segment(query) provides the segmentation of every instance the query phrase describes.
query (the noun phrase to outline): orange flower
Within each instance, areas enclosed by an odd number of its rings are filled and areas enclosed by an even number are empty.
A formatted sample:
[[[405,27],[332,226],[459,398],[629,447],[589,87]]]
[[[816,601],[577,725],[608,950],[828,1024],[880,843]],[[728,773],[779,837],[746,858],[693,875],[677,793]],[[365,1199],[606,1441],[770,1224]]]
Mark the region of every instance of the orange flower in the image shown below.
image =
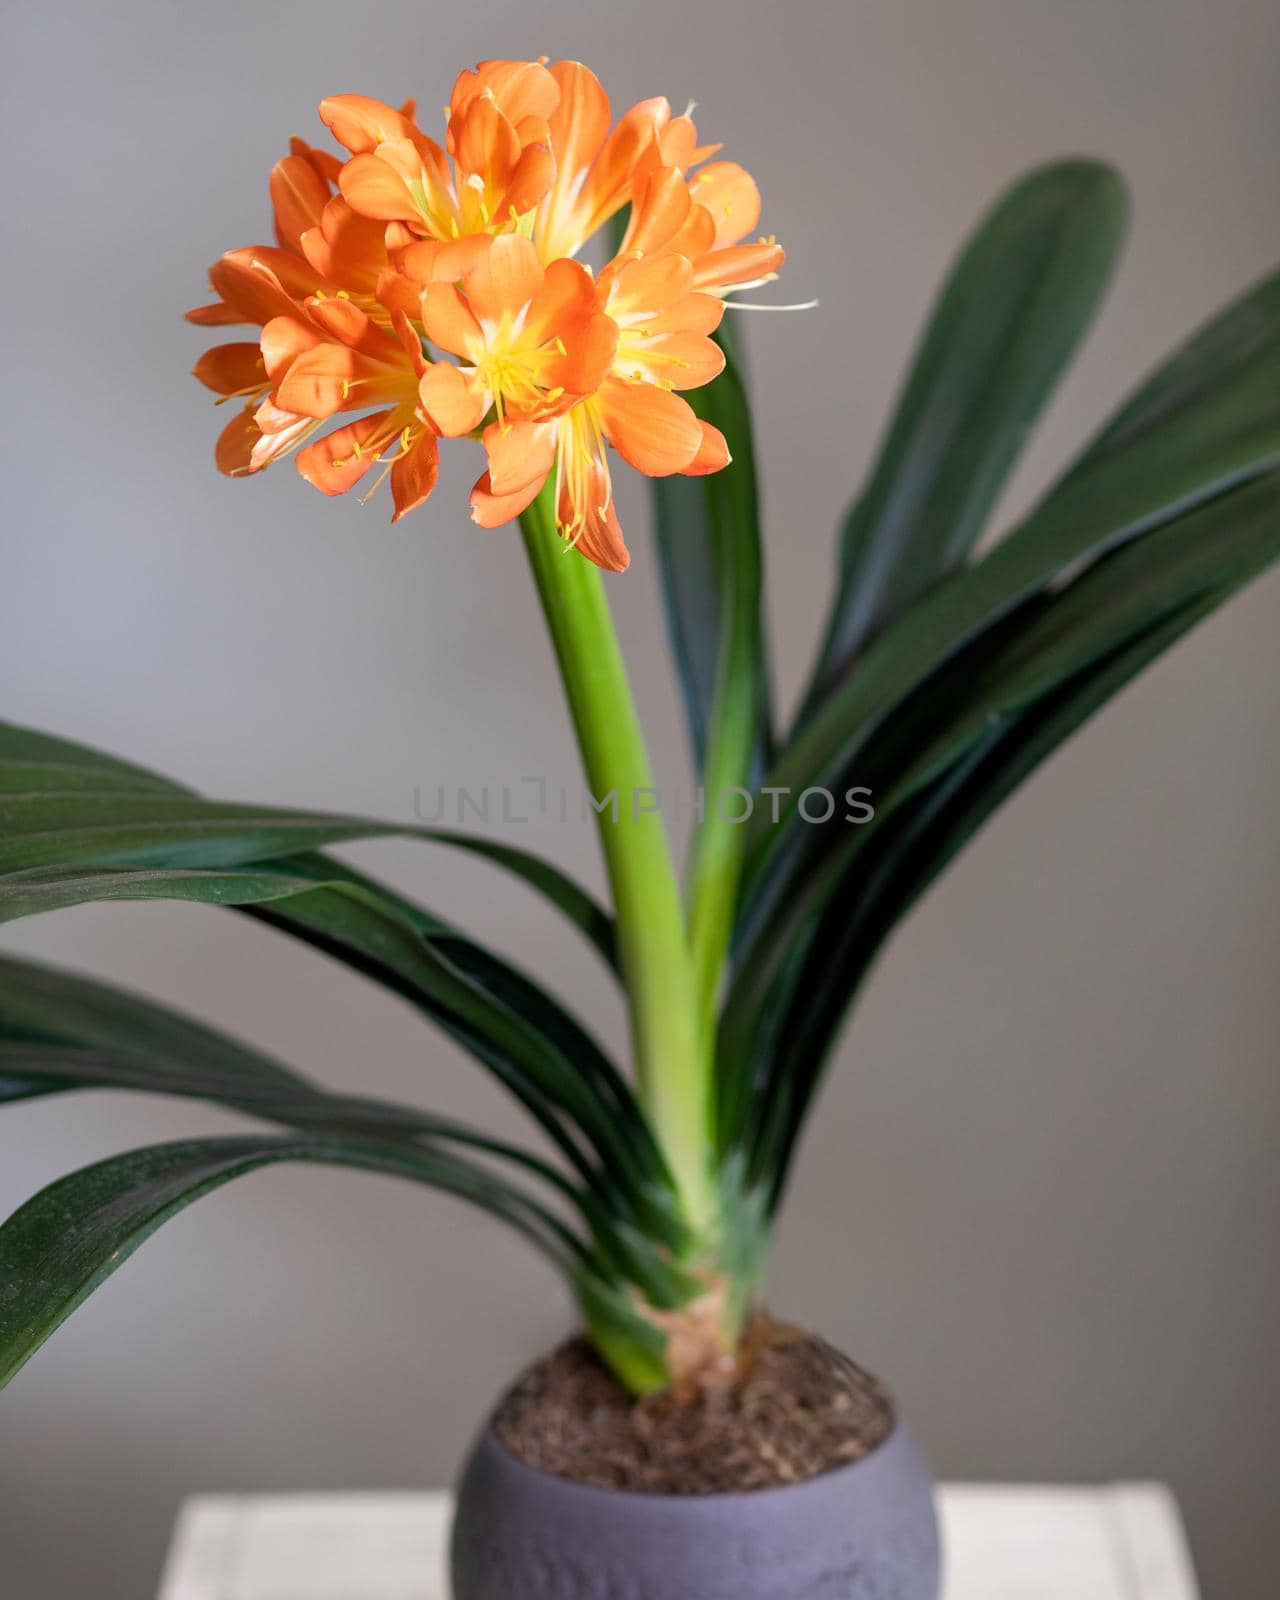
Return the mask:
[[[199,359],[195,374],[224,401],[244,402],[217,442],[216,459],[224,473],[251,475],[297,447],[299,472],[324,493],[343,494],[379,463],[391,479],[396,519],[428,496],[438,475],[438,438],[481,434],[488,464],[472,493],[473,518],[493,527],[524,511],[553,472],[558,521],[564,538],[601,566],[619,570],[630,562],[613,501],[609,448],[647,476],[713,472],[729,462],[724,437],[699,419],[680,393],[713,381],[725,359],[713,339],[729,291],[774,277],[785,256],[773,239],[745,242],[758,224],[761,199],[750,174],[701,145],[691,115],[674,116],[662,97],[635,104],[613,127],[606,91],[585,65],[543,61],[485,61],[453,84],[442,146],[420,131],[412,101],[399,108],[353,94],[324,100],[320,115],[348,154],[343,159],[295,139],[269,178],[276,243],[229,252],[209,270],[216,301],[187,314],[198,325],[257,327],[260,337],[216,346]],[[632,210],[621,251],[596,280],[574,257],[595,233],[627,204]],[[430,361],[429,346],[454,359]]]
[[[352,155],[337,178],[344,198],[363,217],[397,225],[404,235],[393,233],[392,244],[420,238],[442,245],[530,227],[536,207],[551,186],[553,173],[548,124],[560,91],[542,63],[490,61],[459,77],[451,97],[445,149],[421,131],[410,115],[363,96],[335,96],[321,102],[320,117]]]
[[[785,260],[785,253],[772,236],[746,245],[739,243],[758,223],[761,206],[759,191],[750,175],[735,162],[716,162],[702,168],[686,181],[677,168],[655,168],[640,181],[620,255],[636,251],[645,254],[676,252],[691,260],[694,285],[701,290],[722,294],[726,289],[752,287],[773,280]]]
[[[533,421],[556,415],[596,389],[611,367],[618,339],[617,325],[599,309],[596,287],[589,272],[577,263],[563,258],[544,268],[532,243],[518,234],[495,239],[465,278],[465,293],[452,283],[427,284],[421,295],[421,320],[428,341],[464,360],[463,367],[439,361],[424,374],[420,391],[423,405],[443,434],[455,436],[473,432],[492,408],[498,433],[509,431],[508,416]]]
[[[554,468],[557,515],[563,537],[600,566],[623,571],[630,561],[614,505],[606,441],[631,465],[649,476],[716,471],[730,459],[722,434],[699,419],[675,390],[705,385],[723,369],[724,355],[710,338],[724,311],[719,299],[693,291],[691,263],[682,256],[619,258],[606,269],[594,291],[612,335],[592,337],[592,356],[609,351],[592,390],[568,405],[528,404],[518,388],[508,392],[506,411],[483,434],[489,466],[472,493],[473,519],[489,528],[510,520],[530,504]],[[478,307],[468,329],[469,355],[477,374],[502,357],[502,339],[489,337],[492,320]],[[428,336],[446,348],[456,348],[434,315],[432,304],[463,305],[463,296],[451,286],[440,286],[424,294],[424,318]],[[472,411],[458,415],[458,424],[480,420]],[[466,280],[466,295],[475,294],[476,273]],[[548,281],[561,264],[555,262],[546,274]]]
[[[377,282],[389,272],[383,226],[357,215],[334,190],[341,164],[337,158],[294,138],[289,153],[272,169],[269,184],[277,246],[258,245],[228,252],[208,270],[216,302],[189,311],[186,318],[199,326],[264,325],[274,318],[296,315],[298,303],[316,294],[350,298],[376,320],[389,326],[392,314],[376,297]],[[257,472],[298,443],[310,422],[264,403],[271,386],[258,344],[237,342],[209,349],[196,364],[193,374],[226,401],[241,398],[245,407],[223,428],[214,452],[219,470],[234,476]]]
[[[298,470],[308,482],[330,496],[347,492],[378,462],[386,466],[373,488],[390,475],[395,521],[424,501],[435,485],[439,471],[437,437],[419,403],[419,385],[428,368],[417,335],[402,316],[395,316],[393,333],[381,327],[349,299],[314,297],[302,307],[267,322],[262,331],[261,351],[272,397],[254,418],[267,435],[279,417],[281,430],[295,428],[294,443],[318,431],[322,423],[344,413],[378,408],[308,443],[297,455]]]
[[[656,165],[684,166],[710,152],[696,149],[696,130],[687,115],[673,119],[668,101],[660,97],[638,103],[628,111],[610,133],[610,102],[596,75],[579,62],[559,61],[549,71],[559,90],[559,100],[549,118],[550,147],[555,166],[554,181],[539,208],[533,234],[544,262],[576,254],[587,240],[631,199],[633,178]]]
[[[215,462],[221,471],[233,476],[256,472],[296,442],[303,431],[302,419],[287,418],[277,409],[261,410],[272,387],[259,343],[243,341],[216,346],[205,352],[192,371],[197,378],[220,396],[219,404],[239,397],[245,405],[222,430],[215,448]],[[228,252],[210,270],[209,277],[219,301],[188,313],[188,319],[204,325],[253,324],[262,327],[273,319],[297,314],[297,295],[311,294],[316,286],[315,274],[299,258],[279,248],[261,247]]]

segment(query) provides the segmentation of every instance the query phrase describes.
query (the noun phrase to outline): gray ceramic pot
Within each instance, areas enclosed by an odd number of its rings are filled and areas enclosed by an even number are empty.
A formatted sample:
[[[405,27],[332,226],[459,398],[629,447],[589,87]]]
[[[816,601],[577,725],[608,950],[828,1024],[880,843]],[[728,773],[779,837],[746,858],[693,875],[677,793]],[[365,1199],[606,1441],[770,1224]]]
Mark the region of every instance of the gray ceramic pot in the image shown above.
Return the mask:
[[[454,1600],[939,1600],[939,1550],[931,1474],[918,1448],[899,1422],[879,1447],[860,1461],[798,1485],[738,1494],[670,1496],[617,1491],[566,1481],[523,1464],[486,1430],[470,1458],[461,1483],[451,1556]]]

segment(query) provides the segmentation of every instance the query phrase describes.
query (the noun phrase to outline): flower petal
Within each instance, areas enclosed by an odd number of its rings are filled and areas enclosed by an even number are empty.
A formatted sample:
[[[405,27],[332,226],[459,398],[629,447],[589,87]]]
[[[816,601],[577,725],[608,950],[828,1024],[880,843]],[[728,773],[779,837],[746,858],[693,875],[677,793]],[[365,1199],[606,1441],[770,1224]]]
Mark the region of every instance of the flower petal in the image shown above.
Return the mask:
[[[251,320],[232,307],[220,301],[216,303],[193,308],[184,313],[185,320],[199,326],[229,326],[238,325]]]
[[[419,381],[418,392],[421,406],[437,430],[447,437],[457,437],[470,433],[478,426],[489,407],[490,397],[479,380],[464,374],[451,362],[439,361],[429,366]]]
[[[548,144],[539,141],[525,144],[519,160],[511,174],[502,210],[509,215],[523,216],[536,208],[549,191],[555,176],[555,161]]]
[[[689,186],[675,167],[655,168],[637,187],[632,216],[623,243],[620,256],[633,251],[648,254],[665,247],[686,222],[692,205]]]
[[[343,167],[340,182],[342,195],[356,212],[368,218],[389,221],[399,220],[421,223],[423,209],[414,201],[403,172],[376,153],[359,153]]]
[[[550,69],[560,91],[560,100],[548,119],[552,150],[556,167],[555,180],[543,204],[539,229],[540,247],[545,260],[572,255],[583,240],[575,235],[578,201],[590,169],[607,136],[610,118],[609,99],[595,74],[578,61],[560,61]]]
[[[243,410],[236,413],[220,432],[215,447],[215,462],[219,471],[229,476],[240,476],[251,472],[251,456],[254,447],[261,435],[250,410]]]
[[[516,421],[505,424],[493,423],[485,430],[484,444],[488,461],[490,486],[493,493],[506,496],[532,487],[531,500],[545,480],[554,462],[558,430],[554,423]]]
[[[250,459],[249,472],[256,472],[264,469],[303,440],[319,426],[315,420],[283,411],[268,400],[258,407],[253,418],[260,432],[260,436],[254,445]]]
[[[494,238],[489,247],[477,260],[465,281],[466,294],[474,316],[482,323],[500,324],[504,318],[514,319],[533,299],[543,282],[543,268],[536,249],[531,241],[519,235],[509,234]]]
[[[193,369],[194,376],[208,388],[221,395],[231,395],[262,388],[266,381],[266,371],[258,344],[250,342],[234,342],[213,347],[202,355]]]
[[[449,241],[418,240],[397,253],[396,259],[399,269],[406,277],[420,285],[432,282],[459,282],[473,269],[493,241],[488,234],[476,234]]]
[[[325,287],[323,282],[304,260],[287,251],[262,245],[228,252],[210,269],[210,282],[225,303],[239,313],[240,320],[261,326],[276,316],[298,315],[297,301]]]
[[[491,94],[500,110],[515,124],[531,117],[545,121],[552,115],[560,96],[559,86],[542,61],[495,60],[484,61],[460,74],[454,85],[450,100],[451,112],[459,112],[478,96]]]
[[[530,304],[524,325],[532,342],[544,346],[557,339],[562,351],[544,362],[538,380],[544,388],[564,390],[569,395],[580,397],[593,392],[605,378],[613,362],[618,342],[618,328],[614,320],[599,310],[596,286],[587,270],[578,263],[562,257],[548,265],[540,286]]]
[[[260,348],[266,372],[273,382],[279,381],[299,355],[323,342],[323,335],[309,322],[296,315],[273,318],[263,326]]]
[[[601,274],[601,292],[606,298],[606,309],[623,327],[630,320],[637,319],[647,324],[655,317],[674,307],[688,295],[693,287],[694,269],[684,256],[664,254],[653,256],[620,258]]]
[[[354,154],[371,151],[387,139],[409,139],[416,130],[411,121],[383,102],[360,95],[341,95],[327,98],[320,103],[318,115],[342,145]]]
[[[651,383],[677,390],[695,389],[709,383],[725,369],[725,354],[713,340],[702,335],[676,332],[633,343],[625,343],[613,368],[618,377],[638,377]]]
[[[694,283],[697,288],[729,287],[775,275],[785,261],[785,251],[775,243],[764,241],[751,245],[740,245],[712,251],[698,258],[694,265]]]
[[[390,475],[391,487],[394,504],[393,523],[425,501],[434,488],[439,476],[439,457],[437,440],[429,430],[424,430],[407,451],[403,450],[393,459]]]
[[[723,248],[735,244],[758,226],[761,208],[761,199],[758,187],[749,173],[736,162],[716,162],[703,167],[688,180],[693,200],[711,213],[716,229],[713,248]]]
[[[455,162],[459,173],[459,199],[462,200],[468,177],[472,175],[479,177],[489,192],[504,192],[521,153],[520,140],[510,120],[501,112],[492,98],[481,96],[472,100],[463,112],[450,120],[450,134]]]
[[[470,306],[452,283],[429,283],[423,290],[421,298],[421,316],[427,340],[453,355],[469,357],[477,346],[483,345],[483,336]]]
[[[471,493],[471,519],[480,527],[495,528],[506,524],[522,513],[537,495],[540,485],[535,483],[509,494],[499,495],[493,492],[489,472],[485,471],[476,482]]]
[[[300,252],[302,233],[319,225],[325,208],[330,198],[330,189],[311,162],[301,155],[290,155],[277,163],[270,174],[269,192],[274,215],[277,238],[283,247]]]
[[[702,444],[702,434],[698,419],[686,401],[676,394],[649,383],[629,383],[610,378],[600,389],[598,398],[604,430],[619,453],[634,469],[650,476],[662,476],[682,471],[695,457]]]
[[[703,437],[701,445],[692,462],[682,470],[685,475],[704,475],[718,471],[729,465],[732,459],[727,442],[722,432],[712,424],[700,420]]]
[[[567,486],[562,491],[558,515],[562,527],[574,526],[576,531],[572,543],[578,552],[604,570],[623,571],[630,566],[630,557],[602,465],[597,464],[591,469],[586,490],[588,504],[575,506],[570,499]]]
[[[364,448],[366,443],[385,430],[387,420],[393,413],[388,410],[362,417],[326,435],[300,450],[296,459],[299,473],[312,485],[328,496],[346,493],[375,462],[377,454]]]
[[[299,247],[308,261],[323,278],[352,293],[368,294],[374,291],[379,275],[387,266],[384,222],[357,214],[342,195],[336,195],[324,206],[318,226],[304,230],[300,237]]]

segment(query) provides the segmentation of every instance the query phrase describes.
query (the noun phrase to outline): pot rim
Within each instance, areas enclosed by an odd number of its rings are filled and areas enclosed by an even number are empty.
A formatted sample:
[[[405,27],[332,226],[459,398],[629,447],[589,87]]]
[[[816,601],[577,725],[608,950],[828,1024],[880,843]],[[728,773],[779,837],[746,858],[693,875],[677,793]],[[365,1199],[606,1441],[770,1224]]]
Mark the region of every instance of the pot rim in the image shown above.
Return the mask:
[[[491,1416],[481,1436],[480,1447],[494,1450],[503,1461],[532,1476],[571,1492],[616,1503],[620,1501],[694,1508],[702,1506],[741,1503],[758,1504],[761,1500],[796,1496],[819,1485],[833,1486],[883,1457],[890,1447],[914,1443],[896,1409],[890,1429],[872,1449],[856,1460],[836,1466],[795,1483],[773,1485],[755,1489],[682,1494],[626,1489],[581,1481],[548,1471],[524,1461],[497,1436]]]

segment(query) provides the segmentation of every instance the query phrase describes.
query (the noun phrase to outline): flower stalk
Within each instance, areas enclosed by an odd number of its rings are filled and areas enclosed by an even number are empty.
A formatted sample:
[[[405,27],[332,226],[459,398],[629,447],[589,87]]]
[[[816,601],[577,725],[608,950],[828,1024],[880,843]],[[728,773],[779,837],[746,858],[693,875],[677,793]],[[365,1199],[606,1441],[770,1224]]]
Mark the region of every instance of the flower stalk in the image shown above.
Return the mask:
[[[594,807],[616,914],[620,955],[627,991],[638,1091],[691,1221],[699,1230],[710,1226],[715,1210],[712,1151],[710,1060],[700,1025],[680,891],[663,819],[648,803],[654,792],[651,767],[599,569],[567,548],[558,531],[552,487],[546,486],[520,518],[527,553],[552,640]]]

